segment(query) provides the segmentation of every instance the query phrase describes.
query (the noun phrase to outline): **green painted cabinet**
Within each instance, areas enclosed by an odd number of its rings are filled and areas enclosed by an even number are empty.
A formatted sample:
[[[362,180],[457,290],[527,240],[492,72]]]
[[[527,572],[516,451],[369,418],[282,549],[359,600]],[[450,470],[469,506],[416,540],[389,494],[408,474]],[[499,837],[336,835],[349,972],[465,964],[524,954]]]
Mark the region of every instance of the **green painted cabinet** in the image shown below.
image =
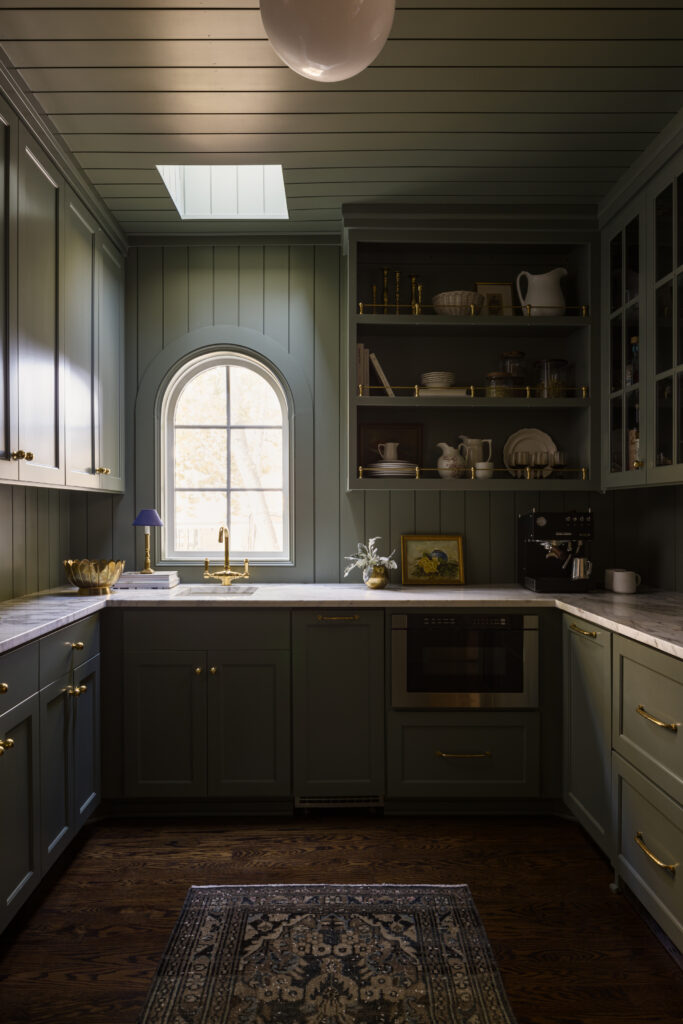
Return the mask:
[[[379,611],[321,609],[294,611],[292,618],[293,714],[293,785],[296,799],[315,798],[323,803],[326,798],[382,797],[384,793],[384,613]]]
[[[611,633],[567,613],[563,618],[564,694],[564,798],[567,805],[594,840],[608,856],[612,857],[611,793]]]
[[[0,741],[3,745],[0,757],[0,820],[2,824],[2,840],[0,844],[0,932],[40,881],[41,873],[39,840],[40,824],[39,731],[39,710],[38,697],[35,693],[0,716]],[[4,671],[0,663],[0,675]],[[37,689],[37,675],[34,679]]]
[[[122,256],[100,232],[96,243],[96,356],[93,392],[93,404],[95,411],[94,435],[95,469],[101,490],[123,491],[125,486],[124,471],[124,264]]]
[[[100,680],[100,658],[95,656],[69,673],[42,687],[40,693],[41,832],[41,861],[44,872],[49,868],[68,845],[82,824],[96,807],[100,797],[99,724]]]
[[[17,481],[20,463],[12,458],[12,452],[18,450],[17,435],[16,379],[17,369],[16,306],[16,231],[18,120],[8,105],[0,98],[0,480]]]

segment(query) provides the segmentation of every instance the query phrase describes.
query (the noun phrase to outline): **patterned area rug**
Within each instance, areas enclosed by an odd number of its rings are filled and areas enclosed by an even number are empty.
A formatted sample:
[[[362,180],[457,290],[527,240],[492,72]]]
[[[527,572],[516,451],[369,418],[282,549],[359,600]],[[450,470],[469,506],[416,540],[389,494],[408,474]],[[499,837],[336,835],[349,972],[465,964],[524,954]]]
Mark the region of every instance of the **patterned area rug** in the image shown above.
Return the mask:
[[[273,885],[192,887],[152,985],[140,1024],[515,1024],[486,934],[466,885],[297,885]]]

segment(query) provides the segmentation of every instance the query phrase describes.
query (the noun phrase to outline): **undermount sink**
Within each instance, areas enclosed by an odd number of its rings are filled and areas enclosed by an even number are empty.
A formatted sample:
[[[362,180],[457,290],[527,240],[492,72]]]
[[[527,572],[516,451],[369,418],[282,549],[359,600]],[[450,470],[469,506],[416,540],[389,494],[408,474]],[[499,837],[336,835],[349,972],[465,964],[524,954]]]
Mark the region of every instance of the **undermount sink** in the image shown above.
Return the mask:
[[[236,597],[241,597],[248,596],[254,593],[258,588],[254,585],[247,585],[233,584],[229,585],[215,584],[200,584],[186,586],[179,588],[175,591],[174,596],[180,597],[201,595],[227,597],[231,596]]]

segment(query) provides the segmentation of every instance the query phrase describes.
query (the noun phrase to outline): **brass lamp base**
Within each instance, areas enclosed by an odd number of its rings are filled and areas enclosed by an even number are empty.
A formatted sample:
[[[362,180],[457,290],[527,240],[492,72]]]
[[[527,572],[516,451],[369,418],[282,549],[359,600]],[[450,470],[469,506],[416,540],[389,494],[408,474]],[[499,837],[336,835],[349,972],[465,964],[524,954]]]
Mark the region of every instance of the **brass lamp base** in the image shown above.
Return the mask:
[[[151,538],[149,533],[145,533],[145,560],[144,567],[140,572],[144,574],[154,574],[155,570],[151,568],[150,546]]]

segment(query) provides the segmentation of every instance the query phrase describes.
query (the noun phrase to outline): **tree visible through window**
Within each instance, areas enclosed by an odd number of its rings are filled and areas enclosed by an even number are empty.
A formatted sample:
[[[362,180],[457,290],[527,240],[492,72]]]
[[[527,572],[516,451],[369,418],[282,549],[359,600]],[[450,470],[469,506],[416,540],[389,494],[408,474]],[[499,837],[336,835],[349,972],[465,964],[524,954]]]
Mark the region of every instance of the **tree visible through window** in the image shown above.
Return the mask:
[[[194,560],[219,553],[218,528],[225,523],[229,526],[231,553],[255,560],[283,560],[289,556],[288,420],[285,394],[275,375],[257,360],[237,353],[222,353],[194,360],[175,375],[166,392],[162,416],[165,453],[164,508],[165,514],[164,557]]]

